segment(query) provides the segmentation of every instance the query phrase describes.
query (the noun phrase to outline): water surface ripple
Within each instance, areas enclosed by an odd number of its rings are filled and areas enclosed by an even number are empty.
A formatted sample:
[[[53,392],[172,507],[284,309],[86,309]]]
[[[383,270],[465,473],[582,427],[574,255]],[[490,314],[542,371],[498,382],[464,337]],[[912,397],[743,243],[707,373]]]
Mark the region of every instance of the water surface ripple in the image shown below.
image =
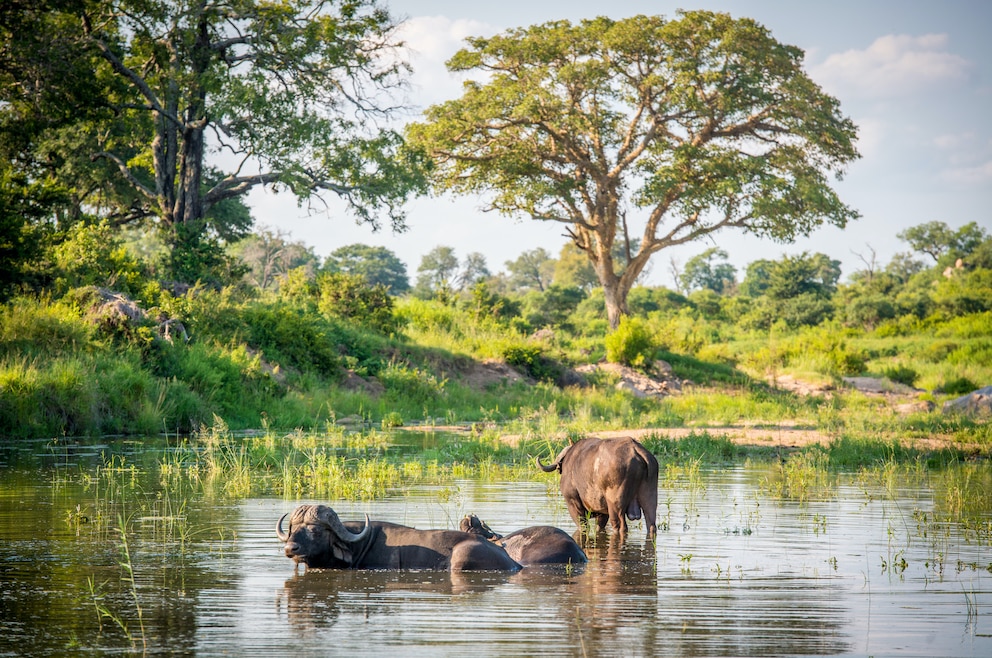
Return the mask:
[[[411,487],[375,502],[250,499],[237,502],[216,493],[190,492],[180,500],[141,470],[107,479],[88,474],[85,466],[28,472],[13,464],[0,473],[0,655],[140,652],[175,655],[397,655],[708,656],[842,655],[992,656],[992,551],[987,537],[942,521],[930,480],[884,488],[841,474],[819,498],[798,503],[768,496],[767,465],[705,470],[697,480],[662,487],[658,542],[647,541],[638,522],[625,542],[603,535],[586,546],[590,562],[572,569],[525,569],[519,573],[349,572],[295,570],[274,534],[274,520],[300,502],[328,502],[346,519],[370,516],[421,527],[455,527],[463,514],[476,513],[500,532],[543,523],[574,531],[552,479],[528,482],[458,481],[447,487]],[[117,520],[127,517],[133,530],[127,540],[135,587],[129,582]]]

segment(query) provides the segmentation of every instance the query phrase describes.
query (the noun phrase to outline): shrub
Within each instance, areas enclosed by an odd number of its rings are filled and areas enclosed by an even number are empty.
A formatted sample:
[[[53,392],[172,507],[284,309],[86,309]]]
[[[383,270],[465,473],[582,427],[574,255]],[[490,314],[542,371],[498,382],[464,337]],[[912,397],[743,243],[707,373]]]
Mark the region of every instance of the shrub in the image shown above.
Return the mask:
[[[402,305],[398,307],[397,313],[402,323],[417,331],[424,332],[439,331],[450,332],[455,326],[455,309],[433,300],[425,300],[413,298],[404,299]]]
[[[542,349],[539,345],[523,343],[511,343],[503,346],[500,351],[502,358],[510,365],[523,371],[529,376],[542,381],[553,381],[557,379],[561,370],[554,361],[544,355]]]
[[[399,323],[393,312],[393,298],[389,295],[387,287],[383,284],[369,285],[362,276],[339,273],[325,273],[318,276],[317,281],[319,311],[326,316],[343,318],[387,335],[395,333],[399,327]]]
[[[331,375],[337,372],[340,361],[333,342],[328,338],[326,321],[314,321],[318,318],[307,317],[291,308],[280,305],[266,305],[254,304],[244,308],[242,315],[251,345],[262,350],[268,359],[302,370],[313,370],[323,375]]]
[[[445,388],[447,381],[437,379],[432,373],[393,362],[378,373],[378,378],[386,390],[386,400],[395,402],[402,401],[423,406],[430,406],[445,397]]]
[[[57,280],[62,289],[89,285],[112,288],[125,293],[139,293],[146,276],[143,265],[126,250],[117,231],[105,221],[98,224],[78,224],[69,229],[67,239],[52,249],[52,260],[58,269]]]
[[[656,348],[650,332],[645,324],[641,319],[630,316],[623,316],[617,329],[607,335],[605,339],[606,355],[609,362],[640,368],[647,367],[653,362]]]
[[[82,319],[78,310],[62,303],[52,303],[24,298],[19,298],[0,308],[0,355],[41,355],[52,356],[86,351],[95,337],[94,327]]]
[[[887,378],[894,382],[900,383],[909,386],[913,386],[919,375],[917,371],[906,366],[900,365],[884,369],[883,373]]]
[[[977,385],[966,377],[960,377],[941,384],[938,388],[939,392],[950,395],[964,395],[978,389]]]

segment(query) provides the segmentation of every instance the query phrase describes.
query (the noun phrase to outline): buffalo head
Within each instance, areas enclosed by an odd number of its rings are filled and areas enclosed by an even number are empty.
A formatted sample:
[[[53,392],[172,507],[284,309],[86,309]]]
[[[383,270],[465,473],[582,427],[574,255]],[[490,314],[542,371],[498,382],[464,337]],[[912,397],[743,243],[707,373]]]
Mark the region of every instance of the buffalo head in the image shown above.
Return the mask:
[[[332,508],[322,505],[300,505],[290,513],[283,515],[276,524],[276,532],[279,539],[285,543],[284,550],[286,556],[309,567],[320,568],[348,568],[352,566],[361,550],[371,530],[369,518],[366,513],[364,527],[357,533],[350,530],[342,523]],[[290,516],[288,529],[284,531],[282,527],[286,516]]]

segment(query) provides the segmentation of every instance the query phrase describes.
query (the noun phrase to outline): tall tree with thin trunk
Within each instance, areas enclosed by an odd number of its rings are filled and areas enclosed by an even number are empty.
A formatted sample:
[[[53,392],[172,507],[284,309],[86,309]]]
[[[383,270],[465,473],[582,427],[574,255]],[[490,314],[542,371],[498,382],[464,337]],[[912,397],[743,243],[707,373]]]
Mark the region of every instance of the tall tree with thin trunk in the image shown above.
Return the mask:
[[[845,165],[857,157],[855,124],[841,114],[838,101],[821,90],[802,70],[803,51],[776,41],[764,27],[750,19],[703,11],[681,12],[675,21],[649,15],[617,20],[601,17],[574,25],[565,20],[513,30],[491,38],[474,38],[447,63],[450,71],[482,73],[478,80],[466,82],[462,97],[428,108],[424,121],[408,125],[408,137],[437,162],[435,184],[440,190],[484,195],[492,211],[565,224],[574,244],[588,256],[604,289],[609,324],[614,328],[628,311],[627,294],[655,252],[731,228],[787,242],[827,222],[842,227],[858,214],[841,202],[827,180],[830,174],[841,175]]]

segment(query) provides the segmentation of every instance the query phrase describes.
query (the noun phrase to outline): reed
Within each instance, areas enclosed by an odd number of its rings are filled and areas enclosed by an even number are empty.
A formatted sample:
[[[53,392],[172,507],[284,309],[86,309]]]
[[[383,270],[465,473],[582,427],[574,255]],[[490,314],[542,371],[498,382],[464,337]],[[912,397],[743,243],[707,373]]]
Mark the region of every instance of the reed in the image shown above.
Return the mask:
[[[762,478],[761,489],[770,497],[793,501],[804,504],[814,500],[828,500],[834,496],[836,484],[836,473],[829,468],[830,454],[819,448],[808,448],[793,454],[773,465],[770,474]]]

